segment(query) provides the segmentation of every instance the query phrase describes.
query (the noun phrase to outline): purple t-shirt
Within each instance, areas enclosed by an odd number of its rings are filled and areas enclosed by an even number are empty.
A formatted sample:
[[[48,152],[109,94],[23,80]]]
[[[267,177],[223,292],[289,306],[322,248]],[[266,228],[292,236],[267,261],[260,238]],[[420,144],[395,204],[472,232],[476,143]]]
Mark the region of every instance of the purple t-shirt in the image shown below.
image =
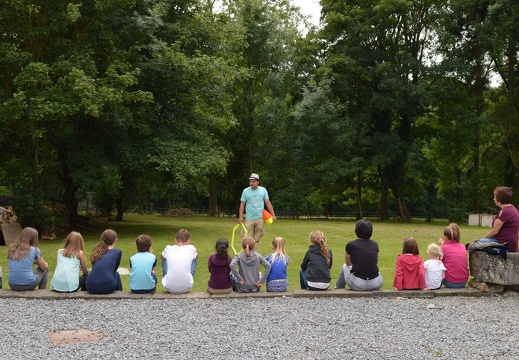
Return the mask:
[[[497,216],[495,216],[492,222],[492,227],[496,219],[498,218],[504,223],[499,231],[499,233],[495,237],[500,244],[508,242],[509,244],[509,252],[518,252],[519,224],[519,213],[515,206],[507,206],[502,209]]]
[[[230,276],[230,263],[232,259],[229,255],[228,257],[223,259],[218,257],[216,254],[212,254],[208,261],[208,267],[210,274],[210,278],[208,282],[208,287],[215,289],[227,289],[232,287],[232,282]]]

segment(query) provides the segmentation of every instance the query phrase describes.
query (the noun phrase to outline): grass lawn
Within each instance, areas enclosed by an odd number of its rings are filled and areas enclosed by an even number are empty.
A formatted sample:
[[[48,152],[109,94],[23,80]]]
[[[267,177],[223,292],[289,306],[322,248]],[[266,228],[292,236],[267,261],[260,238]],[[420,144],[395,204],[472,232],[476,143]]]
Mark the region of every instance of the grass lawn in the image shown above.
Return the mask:
[[[223,237],[231,240],[233,229],[238,223],[236,218],[214,218],[202,216],[192,217],[163,217],[159,215],[137,215],[133,214],[124,216],[124,221],[95,226],[80,231],[85,239],[87,260],[104,229],[113,228],[118,234],[117,247],[124,251],[120,267],[129,268],[129,258],[136,253],[135,239],[140,233],[152,236],[154,253],[159,259],[158,265],[155,270],[159,280],[157,292],[165,291],[161,285],[162,273],[160,265],[160,255],[166,245],[172,244],[176,233],[179,229],[184,228],[190,232],[192,245],[196,246],[199,256],[193,291],[206,291],[209,274],[207,267],[208,258],[214,251],[214,244],[217,239]],[[308,236],[312,230],[324,231],[329,247],[333,252],[333,265],[331,271],[333,287],[343,264],[346,243],[356,238],[354,231],[356,221],[348,220],[326,220],[322,219],[298,220],[280,219],[271,225],[265,225],[265,233],[259,244],[259,251],[264,257],[271,252],[270,244],[274,237],[281,236],[286,240],[287,252],[291,259],[288,270],[290,285],[289,290],[299,289],[299,267],[309,244]],[[372,221],[374,229],[372,239],[378,242],[380,248],[379,259],[379,266],[385,282],[383,289],[391,289],[395,270],[396,257],[401,251],[403,238],[411,236],[416,239],[420,247],[420,255],[426,260],[426,246],[443,235],[443,229],[448,225],[448,221],[438,221],[430,224],[417,220],[412,223],[393,223]],[[48,240],[40,240],[40,249],[51,270],[49,278],[48,289],[56,264],[56,251],[64,245],[64,237],[52,241]],[[469,243],[472,239],[484,236],[489,229],[464,224],[460,226],[462,243]],[[3,269],[3,286],[7,289],[7,246],[0,246],[0,265]],[[241,236],[237,229],[235,237],[235,247],[238,252],[241,247]],[[122,276],[124,291],[129,291],[129,276]],[[232,248],[229,255],[234,255]]]

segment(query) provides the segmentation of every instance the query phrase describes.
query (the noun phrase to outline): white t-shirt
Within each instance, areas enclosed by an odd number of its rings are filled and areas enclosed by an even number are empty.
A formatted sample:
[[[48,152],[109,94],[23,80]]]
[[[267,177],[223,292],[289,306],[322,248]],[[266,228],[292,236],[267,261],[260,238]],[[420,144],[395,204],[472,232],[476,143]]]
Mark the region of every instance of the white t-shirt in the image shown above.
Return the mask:
[[[441,287],[442,281],[442,271],[445,271],[446,269],[442,261],[441,260],[429,259],[424,262],[425,280],[425,287],[431,289],[437,289]]]
[[[191,272],[192,261],[195,260],[197,256],[196,248],[192,245],[185,245],[181,246],[173,245],[167,245],[162,254],[163,258],[167,261],[167,271],[166,276],[163,277],[162,282],[163,287],[170,293],[187,293],[193,285],[194,281]]]

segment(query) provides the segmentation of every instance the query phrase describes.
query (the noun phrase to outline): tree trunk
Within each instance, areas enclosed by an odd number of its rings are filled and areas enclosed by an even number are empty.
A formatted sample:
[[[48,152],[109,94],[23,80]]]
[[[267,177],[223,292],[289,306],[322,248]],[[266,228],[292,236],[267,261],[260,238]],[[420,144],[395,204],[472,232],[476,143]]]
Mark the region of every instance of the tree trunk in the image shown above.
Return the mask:
[[[217,178],[215,174],[210,174],[209,179],[209,216],[216,216],[218,213],[218,206],[217,199],[218,201],[217,182]]]
[[[153,209],[152,208],[151,199],[151,195],[149,191],[146,192],[145,205],[145,209],[146,213],[151,214],[152,214]]]
[[[116,221],[121,221],[123,220],[124,206],[124,202],[122,196],[120,196],[117,200],[117,210]]]
[[[507,155],[507,167],[505,170],[505,184],[502,185],[513,186],[516,190],[518,185],[517,170],[519,167],[519,146],[517,124],[517,116],[515,94],[516,89],[515,72],[515,68],[517,61],[517,47],[515,43],[511,43],[507,51],[508,65],[507,78],[508,76],[507,97],[507,112],[508,128],[506,141]]]
[[[481,48],[479,44],[474,47],[474,54],[476,61],[475,73],[474,92],[473,94],[476,101],[475,108],[475,114],[478,120],[480,119],[484,111],[484,91],[486,79],[483,63],[483,56]],[[480,135],[481,131],[479,123],[476,123],[474,131],[473,150],[473,162],[472,175],[470,179],[472,190],[472,213],[479,213],[479,183],[480,161]]]
[[[389,220],[389,213],[388,209],[389,205],[389,184],[387,172],[383,169],[379,169],[379,172],[381,180],[381,197],[380,202],[379,215],[381,220]]]
[[[392,164],[389,170],[385,170],[391,174],[390,179],[390,183],[396,203],[397,207],[398,215],[403,222],[410,222],[411,218],[408,211],[405,200],[405,194],[403,189],[404,177],[404,169],[405,163],[403,160],[404,156],[401,156],[396,163]]]
[[[79,202],[76,198],[75,194],[78,188],[73,182],[71,178],[68,166],[63,165],[62,169],[63,171],[61,179],[62,181],[65,193],[64,193],[66,209],[68,216],[68,221],[73,224],[73,219],[78,217],[77,211]]]
[[[356,219],[359,220],[365,217],[364,216],[362,205],[362,172],[360,169],[357,174],[356,194],[357,202],[357,210]]]

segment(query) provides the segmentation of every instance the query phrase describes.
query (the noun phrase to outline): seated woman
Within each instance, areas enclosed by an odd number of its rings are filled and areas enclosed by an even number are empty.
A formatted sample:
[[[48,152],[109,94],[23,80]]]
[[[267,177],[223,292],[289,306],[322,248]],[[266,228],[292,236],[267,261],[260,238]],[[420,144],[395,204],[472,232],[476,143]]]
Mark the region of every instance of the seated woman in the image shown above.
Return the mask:
[[[368,291],[379,290],[383,285],[383,278],[379,271],[378,264],[379,247],[377,242],[371,239],[373,228],[371,222],[364,220],[360,220],[356,223],[355,232],[358,239],[348,242],[345,248],[345,263],[342,267],[335,286],[336,289],[344,289],[347,284],[351,290]]]
[[[488,243],[495,242],[501,244],[508,243],[509,247],[508,252],[518,252],[519,224],[519,213],[515,206],[511,204],[513,193],[512,188],[508,187],[496,187],[493,192],[495,204],[501,209],[492,221],[492,228],[483,238],[478,240],[481,243]]]

